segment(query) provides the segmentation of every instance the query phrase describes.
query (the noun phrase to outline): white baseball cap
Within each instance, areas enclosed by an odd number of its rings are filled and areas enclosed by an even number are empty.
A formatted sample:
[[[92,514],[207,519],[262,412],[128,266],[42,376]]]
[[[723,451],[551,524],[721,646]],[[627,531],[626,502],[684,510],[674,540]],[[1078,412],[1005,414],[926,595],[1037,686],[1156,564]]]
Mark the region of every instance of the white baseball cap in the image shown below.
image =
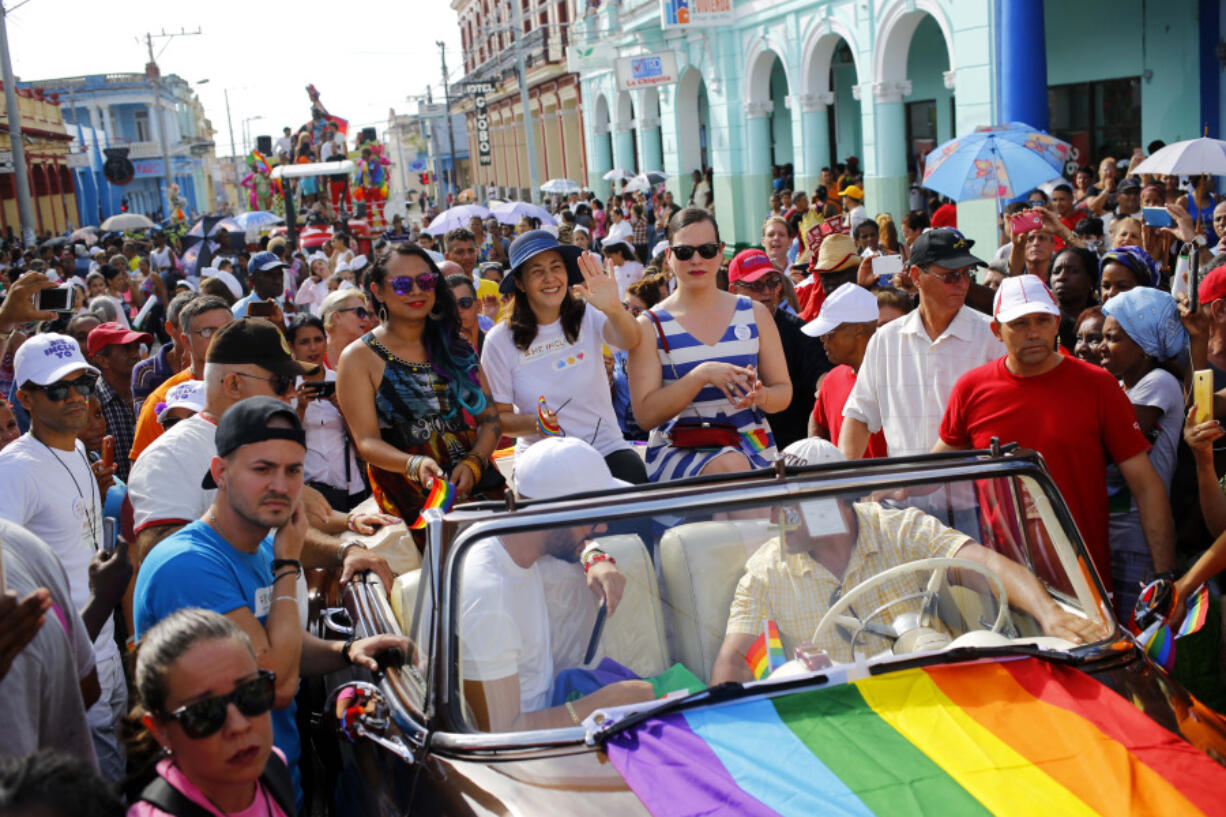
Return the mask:
[[[583,440],[573,437],[548,437],[529,446],[523,454],[517,454],[514,473],[517,493],[524,498],[549,499],[574,494],[607,490],[630,486],[628,482],[613,477],[604,459],[597,450]]]
[[[785,455],[789,455],[798,459],[809,465],[815,465],[824,463],[845,461],[846,458],[834,443],[819,437],[810,437],[793,442],[781,451]]]
[[[1006,277],[1001,282],[995,296],[993,308],[993,320],[999,323],[1007,323],[1029,314],[1044,313],[1060,317],[1061,312],[1048,287],[1036,275],[1025,274],[1018,276]]]
[[[349,270],[355,272],[359,272],[367,266],[368,260],[364,254],[359,254],[352,258],[349,264]]]
[[[237,278],[230,272],[209,267],[202,270],[202,278],[215,277],[223,282],[234,297],[238,299],[243,297],[242,288]]]
[[[14,357],[14,377],[19,389],[28,382],[41,386],[46,386],[57,382],[70,374],[83,370],[96,376],[100,371],[87,363],[76,340],[70,336],[54,333],[35,334],[22,344]]]
[[[876,297],[869,291],[853,282],[848,282],[839,287],[825,299],[820,309],[818,317],[806,324],[802,329],[803,334],[813,337],[821,337],[833,331],[845,323],[864,323],[877,321],[880,313]]]
[[[205,381],[191,380],[176,385],[167,391],[165,402],[158,407],[156,416],[157,422],[162,423],[168,412],[176,408],[186,408],[198,413],[204,409],[205,395]]]

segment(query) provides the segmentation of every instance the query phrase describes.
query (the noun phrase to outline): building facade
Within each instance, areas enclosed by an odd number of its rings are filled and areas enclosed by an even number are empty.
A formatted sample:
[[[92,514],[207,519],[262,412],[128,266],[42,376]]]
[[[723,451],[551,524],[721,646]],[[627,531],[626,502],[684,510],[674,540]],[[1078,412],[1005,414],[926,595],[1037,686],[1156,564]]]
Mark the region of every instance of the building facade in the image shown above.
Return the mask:
[[[513,0],[451,0],[458,15],[464,59],[462,79],[451,86],[453,110],[466,114],[468,151],[472,159],[472,180],[494,198],[530,199],[533,183],[517,66]],[[535,151],[536,187],[552,178],[567,178],[583,183],[588,178],[587,151],[584,141],[583,104],[578,75],[568,70],[566,51],[572,40],[575,8],[586,6],[588,0],[522,0],[520,8],[521,47],[525,62],[531,136]],[[474,85],[492,85],[484,97],[488,122],[488,148],[483,150],[478,135]]]
[[[391,191],[418,191],[437,201],[445,201],[449,194],[454,197],[473,184],[466,114],[453,111],[451,119],[451,134],[447,132],[446,105],[422,99],[415,114],[389,114],[389,125],[384,137],[387,157],[394,163],[389,180]]]
[[[588,186],[607,193],[602,177],[609,169],[664,170],[678,199],[688,199],[694,169],[712,168],[716,213],[729,243],[757,243],[769,201],[772,165],[793,164],[796,189],[814,190],[822,168],[856,155],[861,160],[868,212],[906,212],[910,183],[927,149],[978,127],[1047,111],[1047,121],[1030,121],[1073,143],[1080,163],[1092,164],[1105,155],[1123,156],[1157,138],[1170,142],[1220,132],[1220,66],[1217,54],[1222,0],[1077,0],[730,0],[705,4],[718,12],[708,27],[695,9],[686,25],[665,25],[665,16],[680,0],[624,0],[589,5],[572,27],[572,41],[583,47],[611,45],[605,64],[589,65],[580,74]],[[661,54],[677,61],[675,81],[639,87],[618,78],[615,59]],[[959,205],[959,224],[972,236],[994,246],[994,202]]]
[[[36,224],[30,225],[38,235],[60,234],[69,228],[79,226],[75,186],[69,160],[71,138],[65,130],[59,101],[54,96],[19,88],[17,92],[25,150],[25,160]],[[0,232],[21,235],[15,172],[12,167],[12,144],[9,132],[9,116],[4,98],[0,95],[0,152],[4,161],[0,165]]]
[[[162,192],[163,160],[159,128],[164,124],[174,183],[179,186],[179,194],[187,203],[187,217],[213,210],[221,192],[214,184],[221,172],[215,152],[214,130],[190,84],[176,75],[162,76],[160,97],[156,95],[154,83],[144,73],[101,74],[18,83],[22,86],[58,96],[69,133],[77,137],[88,157],[88,168],[78,168],[83,178],[80,217],[83,223],[96,224],[123,208],[152,217],[165,216]],[[126,147],[136,175],[128,184],[118,185],[108,181],[102,173],[106,148]],[[163,113],[159,122],[158,105]]]

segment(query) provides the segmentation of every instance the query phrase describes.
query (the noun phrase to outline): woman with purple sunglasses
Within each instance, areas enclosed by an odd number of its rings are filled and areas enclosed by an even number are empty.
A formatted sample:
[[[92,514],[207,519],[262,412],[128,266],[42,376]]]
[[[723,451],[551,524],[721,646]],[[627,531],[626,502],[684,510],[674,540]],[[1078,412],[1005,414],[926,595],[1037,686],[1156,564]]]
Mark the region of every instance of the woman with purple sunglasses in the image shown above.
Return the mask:
[[[367,462],[373,491],[382,509],[409,521],[416,518],[436,478],[454,484],[456,499],[500,496],[505,481],[490,459],[501,432],[496,409],[479,369],[475,350],[463,335],[456,300],[430,255],[413,244],[398,244],[383,253],[370,271],[367,282],[380,324],[343,350],[338,364],[337,395],[361,458]]]

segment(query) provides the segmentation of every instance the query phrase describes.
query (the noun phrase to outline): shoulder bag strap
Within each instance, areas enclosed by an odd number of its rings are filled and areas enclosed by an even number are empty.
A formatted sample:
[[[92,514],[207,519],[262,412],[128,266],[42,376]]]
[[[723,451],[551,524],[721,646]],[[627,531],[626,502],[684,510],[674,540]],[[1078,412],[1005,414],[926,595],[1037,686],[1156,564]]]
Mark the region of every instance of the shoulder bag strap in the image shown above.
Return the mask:
[[[166,813],[178,817],[216,817],[212,812],[193,801],[159,775],[142,790],[139,800],[145,802]]]

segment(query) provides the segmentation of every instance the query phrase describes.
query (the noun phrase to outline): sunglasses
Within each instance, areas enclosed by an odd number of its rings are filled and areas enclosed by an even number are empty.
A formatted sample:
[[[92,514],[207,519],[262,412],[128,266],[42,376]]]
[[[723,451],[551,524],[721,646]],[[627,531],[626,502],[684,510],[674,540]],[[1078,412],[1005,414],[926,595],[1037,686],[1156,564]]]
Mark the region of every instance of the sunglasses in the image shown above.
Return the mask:
[[[81,396],[87,398],[94,395],[96,390],[97,378],[89,375],[70,381],[60,381],[47,385],[40,385],[29,383],[26,387],[33,390],[40,391],[52,402],[61,402],[67,399],[70,392],[74,391]]]
[[[337,312],[354,312],[359,319],[365,320],[370,316],[370,312],[363,306],[359,306],[355,307],[342,308],[334,310]]]
[[[296,377],[292,375],[280,374],[274,374],[268,377],[241,372],[233,372],[238,375],[267,382],[272,386],[273,390],[276,395],[284,395],[292,389],[296,382]]]
[[[686,245],[675,245],[670,247],[671,252],[681,261],[687,261],[691,259],[696,252],[704,259],[710,260],[716,257],[721,251],[721,246],[717,241],[696,246]]]
[[[177,722],[189,738],[195,740],[207,738],[220,730],[226,721],[229,703],[233,703],[243,716],[250,718],[265,714],[273,708],[275,697],[275,673],[267,670],[258,670],[258,677],[240,684],[229,694],[204,698],[170,712],[161,713],[163,718]]]
[[[407,295],[412,292],[415,284],[420,291],[425,293],[434,291],[440,276],[433,273],[425,273],[418,276],[401,276],[391,279],[389,283],[395,293],[401,295]]]
[[[927,269],[921,268],[924,273],[931,275],[949,285],[955,285],[961,282],[964,278],[970,281],[973,277],[973,267],[968,267],[963,269],[943,272],[933,272]]]
[[[747,290],[759,294],[769,291],[775,288],[776,284],[772,275],[756,281],[752,282],[741,281],[733,282],[732,286],[742,290]]]
[[[475,297],[467,296],[463,296],[456,299],[458,308],[465,310],[473,307],[476,301]]]

